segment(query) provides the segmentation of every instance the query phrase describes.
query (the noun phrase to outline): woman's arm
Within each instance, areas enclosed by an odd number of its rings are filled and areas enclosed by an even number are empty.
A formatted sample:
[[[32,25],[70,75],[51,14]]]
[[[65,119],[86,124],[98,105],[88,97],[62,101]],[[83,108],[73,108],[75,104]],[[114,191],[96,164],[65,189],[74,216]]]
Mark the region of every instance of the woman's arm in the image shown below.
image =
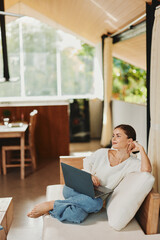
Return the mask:
[[[139,151],[141,156],[141,172],[151,172],[152,170],[151,164],[149,159],[142,145],[141,145],[136,141],[133,142],[134,146],[131,151],[133,152],[135,151]]]
[[[93,158],[89,157],[88,157],[84,159],[83,160],[83,170],[88,172],[91,173],[92,173]],[[91,178],[92,178],[93,185],[98,187],[100,184],[100,182],[97,176],[91,174]]]
[[[99,149],[97,150],[89,156],[83,159],[83,169],[91,174],[92,178],[92,181],[94,186],[98,186],[100,185],[100,181],[97,176],[95,176],[94,164],[97,160],[98,162],[104,154],[104,149]],[[106,149],[105,150],[106,152]]]

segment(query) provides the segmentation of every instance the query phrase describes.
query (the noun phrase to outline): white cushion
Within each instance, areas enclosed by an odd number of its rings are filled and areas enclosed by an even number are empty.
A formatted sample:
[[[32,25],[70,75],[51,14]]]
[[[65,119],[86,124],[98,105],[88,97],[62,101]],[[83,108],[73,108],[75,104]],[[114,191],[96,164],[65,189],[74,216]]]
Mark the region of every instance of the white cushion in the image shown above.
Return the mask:
[[[151,190],[154,183],[154,178],[150,173],[144,172],[135,172],[127,175],[120,183],[115,189],[114,191],[108,199],[107,201],[106,208],[108,218],[108,222],[110,226],[114,228],[116,230],[120,230],[125,227],[134,216],[144,200],[147,195]]]

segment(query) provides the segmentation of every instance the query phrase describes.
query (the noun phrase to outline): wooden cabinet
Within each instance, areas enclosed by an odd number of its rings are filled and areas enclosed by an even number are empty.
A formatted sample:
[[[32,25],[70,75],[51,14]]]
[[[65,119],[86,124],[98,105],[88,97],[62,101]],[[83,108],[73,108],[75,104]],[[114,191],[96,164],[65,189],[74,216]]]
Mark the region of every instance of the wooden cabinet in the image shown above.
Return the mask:
[[[69,155],[69,125],[68,104],[64,105],[59,105],[37,106],[26,106],[0,107],[0,116],[3,116],[4,110],[9,110],[11,114],[10,117],[11,120],[19,120],[23,117],[25,121],[29,122],[29,114],[32,110],[37,109],[38,111],[35,139],[37,159],[39,161],[51,160],[58,159],[60,155]]]

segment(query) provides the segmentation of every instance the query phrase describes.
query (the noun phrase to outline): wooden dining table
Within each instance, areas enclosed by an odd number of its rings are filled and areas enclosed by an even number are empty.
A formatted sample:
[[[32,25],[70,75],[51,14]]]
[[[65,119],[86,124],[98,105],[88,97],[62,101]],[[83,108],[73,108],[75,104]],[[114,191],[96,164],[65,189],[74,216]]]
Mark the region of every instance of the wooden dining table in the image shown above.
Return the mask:
[[[21,167],[21,179],[24,179],[25,175],[24,173],[25,173],[24,169],[25,165],[25,133],[28,127],[28,123],[22,123],[20,124],[14,124],[6,126],[4,125],[0,125],[0,138],[20,138],[20,152],[21,164],[20,169]]]

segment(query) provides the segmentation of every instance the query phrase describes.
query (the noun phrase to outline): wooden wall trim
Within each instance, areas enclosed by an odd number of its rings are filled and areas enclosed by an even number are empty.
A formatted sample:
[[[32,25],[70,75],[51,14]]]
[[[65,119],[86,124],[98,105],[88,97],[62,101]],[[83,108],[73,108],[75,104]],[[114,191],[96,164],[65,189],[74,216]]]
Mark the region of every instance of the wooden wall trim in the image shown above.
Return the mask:
[[[61,105],[59,106],[27,106],[23,107],[19,106],[15,107],[0,107],[0,113],[1,119],[2,121],[4,109],[5,110],[9,110],[11,113],[10,120],[17,120],[21,120],[22,113],[25,121],[29,122],[29,113],[35,109],[39,110],[38,111],[37,119],[35,143],[36,145],[36,152],[38,161],[43,159],[44,160],[51,160],[58,159],[60,155],[69,155],[69,123],[68,106],[66,105]]]

